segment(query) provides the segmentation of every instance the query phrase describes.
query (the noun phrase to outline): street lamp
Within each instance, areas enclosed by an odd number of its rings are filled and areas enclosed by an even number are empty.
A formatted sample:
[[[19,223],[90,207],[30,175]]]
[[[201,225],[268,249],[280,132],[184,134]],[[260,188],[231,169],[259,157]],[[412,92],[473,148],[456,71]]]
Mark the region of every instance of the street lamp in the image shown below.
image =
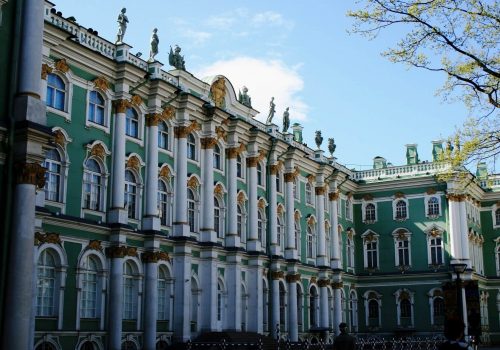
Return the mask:
[[[463,311],[462,290],[460,275],[462,273],[466,270],[467,266],[467,264],[463,263],[454,263],[450,265],[456,274],[456,284],[457,304],[457,308],[459,319],[463,322],[464,322]]]

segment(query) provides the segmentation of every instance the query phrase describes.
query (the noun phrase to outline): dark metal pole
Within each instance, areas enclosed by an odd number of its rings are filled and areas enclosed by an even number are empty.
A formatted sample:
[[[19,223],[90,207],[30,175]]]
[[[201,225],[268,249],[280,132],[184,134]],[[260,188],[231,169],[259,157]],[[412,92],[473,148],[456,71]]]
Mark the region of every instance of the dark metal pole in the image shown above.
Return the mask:
[[[457,307],[459,315],[459,321],[460,319],[463,323],[464,322],[463,311],[462,291],[462,289],[460,276],[460,272],[456,271],[457,277],[456,281],[457,299]]]

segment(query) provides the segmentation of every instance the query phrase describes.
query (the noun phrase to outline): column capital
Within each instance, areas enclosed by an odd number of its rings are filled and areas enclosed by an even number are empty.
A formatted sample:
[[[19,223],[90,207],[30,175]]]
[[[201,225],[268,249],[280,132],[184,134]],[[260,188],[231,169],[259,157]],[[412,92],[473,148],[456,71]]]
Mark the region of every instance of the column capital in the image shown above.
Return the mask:
[[[112,246],[106,248],[106,256],[110,258],[123,258],[127,256],[137,257],[137,248],[133,247],[121,246]]]
[[[295,283],[300,281],[300,277],[301,277],[300,273],[297,273],[293,274],[288,274],[286,275],[286,279],[287,283]]]
[[[270,165],[270,174],[273,175],[277,175],[282,168],[283,167],[283,163],[282,161],[278,161],[278,163]]]
[[[331,285],[333,289],[339,289],[343,288],[343,282],[341,281],[337,281],[335,282],[331,282]]]
[[[272,280],[278,280],[284,278],[284,271],[273,271],[272,270],[271,275]]]
[[[158,125],[160,122],[161,118],[159,113],[150,113],[146,115],[146,126],[150,127],[151,126],[158,126]]]
[[[320,195],[324,195],[326,191],[325,187],[321,186],[323,187],[315,187],[315,193],[317,196]]]
[[[319,279],[318,284],[320,288],[323,287],[328,287],[326,286],[330,285],[330,280],[328,279]]]
[[[259,157],[258,156],[254,156],[252,157],[248,157],[246,163],[249,168],[253,167],[257,167],[259,161]]]
[[[196,121],[192,121],[188,126],[183,125],[177,126],[174,129],[174,134],[176,138],[187,138],[188,135],[195,130],[200,130],[201,128],[200,124]]]
[[[295,169],[293,172],[289,172],[284,174],[284,182],[294,182],[299,175],[299,171],[298,167],[295,167]]]
[[[115,108],[115,112],[118,113],[125,113],[126,111],[131,105],[130,101],[125,99],[119,99],[113,101],[113,107]]]
[[[43,188],[45,185],[45,175],[46,169],[38,163],[16,163],[14,167],[15,167],[16,180],[16,184],[31,184],[36,186],[39,188]]]
[[[156,263],[161,260],[168,261],[170,260],[170,257],[168,253],[161,251],[146,251],[141,254],[141,258],[142,262],[147,263]]]
[[[228,160],[229,159],[234,159],[245,150],[245,146],[242,142],[238,147],[235,147],[227,148],[226,152]]]
[[[217,143],[217,139],[214,137],[204,137],[200,139],[201,147],[201,149],[213,149],[214,147]]]
[[[466,199],[466,195],[464,194],[448,193],[446,196],[449,201],[454,202],[461,202],[465,200]]]
[[[329,201],[334,201],[338,200],[339,196],[340,196],[340,192],[338,190],[334,192],[330,192],[328,195]]]
[[[48,74],[52,73],[53,69],[49,65],[44,63],[41,68],[41,79],[46,80],[48,75]]]

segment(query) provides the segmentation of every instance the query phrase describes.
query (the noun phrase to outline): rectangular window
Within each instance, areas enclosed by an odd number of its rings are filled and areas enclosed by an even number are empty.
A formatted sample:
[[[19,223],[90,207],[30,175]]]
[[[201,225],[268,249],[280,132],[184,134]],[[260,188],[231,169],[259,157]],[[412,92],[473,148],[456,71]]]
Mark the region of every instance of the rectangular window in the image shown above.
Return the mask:
[[[96,318],[96,311],[97,289],[97,273],[86,273],[84,276],[82,286],[81,309],[81,318]]]
[[[378,267],[377,246],[377,242],[370,242],[366,244],[367,267],[367,268],[371,268],[374,269]]]
[[[397,240],[398,258],[398,265],[401,266],[408,266],[410,265],[409,258],[409,241],[407,240],[399,240],[398,242]]]
[[[435,238],[431,238],[430,240],[431,260],[431,264],[434,265],[442,265],[443,261],[442,260],[442,253],[441,240],[440,236]]]

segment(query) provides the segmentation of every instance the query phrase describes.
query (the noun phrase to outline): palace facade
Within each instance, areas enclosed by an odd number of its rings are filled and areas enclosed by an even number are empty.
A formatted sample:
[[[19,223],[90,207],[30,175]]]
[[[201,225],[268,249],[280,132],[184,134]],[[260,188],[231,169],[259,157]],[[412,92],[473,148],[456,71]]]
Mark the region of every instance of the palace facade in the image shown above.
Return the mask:
[[[340,322],[347,322],[352,333],[441,335],[445,316],[458,311],[449,300],[458,297],[451,282],[457,278],[451,267],[464,263],[461,313],[466,321],[472,309],[479,313],[484,341],[500,342],[500,176],[489,175],[481,163],[476,174],[456,175],[437,159],[443,150],[442,142],[433,142],[432,162],[420,161],[416,145],[407,145],[407,165],[395,166],[376,156],[372,170],[359,171],[347,169],[331,154],[326,156],[319,136],[316,149],[303,144],[301,125],[295,124],[283,133],[277,125],[258,122],[246,91],[237,95],[229,79],[220,75],[201,79],[182,69],[167,70],[160,61],[149,62],[134,55],[126,43],[114,44],[58,12],[51,2],[0,0],[0,39],[11,49],[0,51],[0,61],[13,70],[0,78],[2,101],[13,101],[0,106],[0,139],[5,146],[0,149],[2,215],[6,227],[2,237],[3,349],[164,349],[173,342],[193,339],[202,333],[225,330],[255,332],[297,341],[326,332],[335,333]],[[438,175],[449,172],[446,181],[438,181]]]

